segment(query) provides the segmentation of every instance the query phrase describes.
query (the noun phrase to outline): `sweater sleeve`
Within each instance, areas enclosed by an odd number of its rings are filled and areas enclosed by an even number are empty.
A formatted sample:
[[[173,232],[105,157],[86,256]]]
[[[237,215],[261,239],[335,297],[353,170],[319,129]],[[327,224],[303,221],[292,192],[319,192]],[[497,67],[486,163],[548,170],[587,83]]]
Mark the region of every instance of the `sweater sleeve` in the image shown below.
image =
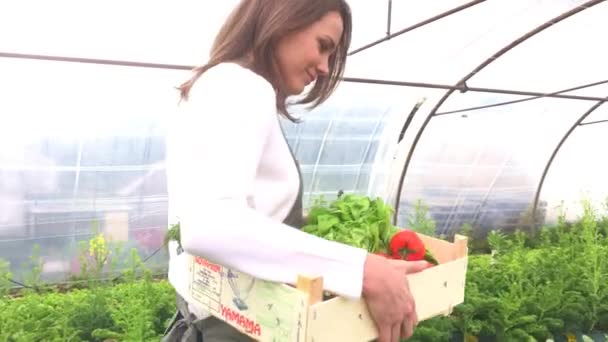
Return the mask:
[[[285,225],[249,207],[248,200],[252,193],[257,168],[276,114],[274,92],[268,83],[255,74],[239,70],[233,79],[229,71],[211,69],[192,88],[189,99],[178,113],[168,137],[167,176],[169,188],[169,201],[179,217],[182,245],[187,253],[200,256],[259,278],[278,282],[295,283],[299,274],[323,277],[325,289],[349,298],[360,298],[362,289],[363,267],[367,254],[366,250],[326,240]]]

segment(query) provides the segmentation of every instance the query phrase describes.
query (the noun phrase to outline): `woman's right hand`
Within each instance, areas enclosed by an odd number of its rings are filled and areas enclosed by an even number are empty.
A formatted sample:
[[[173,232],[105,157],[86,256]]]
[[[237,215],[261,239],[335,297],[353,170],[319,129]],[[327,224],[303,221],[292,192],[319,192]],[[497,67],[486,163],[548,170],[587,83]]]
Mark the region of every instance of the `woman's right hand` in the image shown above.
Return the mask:
[[[406,275],[424,270],[431,265],[425,261],[410,262],[401,260],[391,260],[384,257],[369,253],[364,266],[363,289],[362,295],[366,302],[370,314],[376,325],[379,335],[378,342],[399,342],[400,338],[409,338],[413,333],[414,329],[418,322],[415,302],[410,291]]]

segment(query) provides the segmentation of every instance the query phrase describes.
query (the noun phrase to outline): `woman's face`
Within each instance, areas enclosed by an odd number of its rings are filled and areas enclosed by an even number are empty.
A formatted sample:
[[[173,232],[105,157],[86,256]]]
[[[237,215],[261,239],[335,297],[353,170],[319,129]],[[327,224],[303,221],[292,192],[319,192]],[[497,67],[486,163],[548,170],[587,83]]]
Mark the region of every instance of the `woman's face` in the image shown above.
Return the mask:
[[[317,79],[317,76],[328,74],[328,62],[329,58],[333,53],[339,42],[343,31],[343,23],[339,13],[332,11],[323,16],[320,20],[298,31],[293,32],[281,38],[278,43],[276,48],[275,55],[277,66],[281,76],[287,95],[296,95],[302,93],[305,87]]]

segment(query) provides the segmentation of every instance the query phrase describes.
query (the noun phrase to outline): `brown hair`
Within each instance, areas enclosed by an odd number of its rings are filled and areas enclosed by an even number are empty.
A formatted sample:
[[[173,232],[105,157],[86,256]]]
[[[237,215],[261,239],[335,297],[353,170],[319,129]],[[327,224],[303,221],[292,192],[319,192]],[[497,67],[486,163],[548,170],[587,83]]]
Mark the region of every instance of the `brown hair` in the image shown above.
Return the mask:
[[[287,112],[286,103],[287,96],[278,85],[281,81],[277,71],[274,66],[274,51],[276,44],[281,37],[287,33],[301,29],[317,21],[330,11],[336,11],[340,13],[343,23],[343,33],[334,53],[329,58],[329,74],[325,76],[319,75],[315,84],[306,97],[296,103],[299,104],[312,104],[313,108],[322,103],[333,93],[343,74],[348,49],[351,41],[352,21],[350,9],[345,0],[242,0],[232,12],[217,35],[212,47],[208,63],[194,69],[194,76],[179,87],[182,98],[187,99],[189,91],[195,81],[206,71],[214,66],[223,62],[238,61],[244,60],[248,53],[252,53],[253,63],[246,66],[269,81],[274,87],[276,94],[276,106],[279,113],[294,121],[293,117]]]

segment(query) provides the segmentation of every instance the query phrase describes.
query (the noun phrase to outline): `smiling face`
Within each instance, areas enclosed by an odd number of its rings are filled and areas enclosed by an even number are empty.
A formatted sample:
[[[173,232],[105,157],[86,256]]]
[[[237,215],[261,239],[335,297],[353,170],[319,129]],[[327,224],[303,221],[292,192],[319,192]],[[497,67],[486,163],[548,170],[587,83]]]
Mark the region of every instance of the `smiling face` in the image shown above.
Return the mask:
[[[288,34],[280,39],[275,50],[276,63],[284,87],[283,91],[288,95],[296,95],[302,93],[305,87],[316,80],[318,76],[329,75],[329,58],[334,52],[342,36],[343,28],[343,22],[341,16],[338,12],[331,11],[324,15],[321,19],[302,29]]]

